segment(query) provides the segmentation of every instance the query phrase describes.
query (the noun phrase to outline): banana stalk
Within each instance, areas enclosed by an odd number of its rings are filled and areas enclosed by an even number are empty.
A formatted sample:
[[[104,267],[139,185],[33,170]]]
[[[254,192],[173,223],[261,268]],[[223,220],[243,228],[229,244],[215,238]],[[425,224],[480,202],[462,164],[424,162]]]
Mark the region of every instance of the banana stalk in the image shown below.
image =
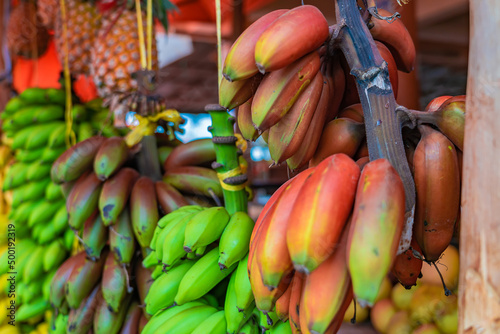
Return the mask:
[[[400,123],[396,111],[397,105],[389,78],[389,72],[362,17],[355,0],[335,0],[337,22],[343,22],[334,33],[334,39],[339,37],[340,47],[346,58],[354,76],[362,105],[364,116],[370,161],[382,158],[387,159],[395,168],[403,181],[405,192],[405,225],[398,250],[398,254],[407,250],[410,246],[415,207],[415,185],[405,155]]]
[[[210,115],[212,119],[212,126],[210,129],[213,136],[213,142],[216,154],[216,161],[213,166],[219,175],[239,168],[239,162],[237,148],[235,144],[236,138],[234,135],[234,119],[227,112],[225,108],[215,104],[206,105],[205,109]],[[223,193],[225,206],[229,214],[231,215],[239,211],[247,212],[247,207],[248,195],[243,185],[247,180],[246,175],[240,171],[233,175],[227,176],[221,179],[221,185],[223,189]]]

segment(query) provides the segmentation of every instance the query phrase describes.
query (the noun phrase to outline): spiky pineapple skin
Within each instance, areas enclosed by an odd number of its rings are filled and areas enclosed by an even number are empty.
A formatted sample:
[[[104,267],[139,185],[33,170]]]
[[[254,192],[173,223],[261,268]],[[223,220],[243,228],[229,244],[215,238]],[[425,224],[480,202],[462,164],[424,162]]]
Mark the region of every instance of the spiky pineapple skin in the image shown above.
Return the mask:
[[[130,92],[137,89],[137,83],[132,77],[132,73],[138,71],[142,68],[140,58],[139,37],[137,21],[137,17],[135,11],[124,10],[118,19],[114,15],[104,18],[102,26],[92,52],[92,76],[96,85],[98,92],[101,97],[107,97],[112,94],[121,94]],[[156,40],[153,33],[152,52],[152,69],[156,71],[158,68]],[[146,35],[146,15],[142,16],[144,31]]]
[[[59,7],[59,0],[37,0],[37,13],[43,26],[50,30],[54,30],[58,11]]]
[[[40,18],[37,14],[36,4],[30,2],[20,2],[19,5],[14,8],[10,14],[6,31],[7,45],[12,54],[29,58],[37,58],[44,54],[47,49],[50,38],[50,35],[46,28],[42,25]]]
[[[65,0],[67,26],[67,39],[66,37],[69,65],[69,69],[72,75],[76,76],[81,74],[86,75],[90,74],[90,68],[91,50],[101,24],[101,16],[96,7],[89,2],[77,0]],[[65,38],[62,23],[62,14],[59,7],[56,20],[55,31],[55,38],[56,46],[61,63],[64,63],[65,48],[64,47]]]

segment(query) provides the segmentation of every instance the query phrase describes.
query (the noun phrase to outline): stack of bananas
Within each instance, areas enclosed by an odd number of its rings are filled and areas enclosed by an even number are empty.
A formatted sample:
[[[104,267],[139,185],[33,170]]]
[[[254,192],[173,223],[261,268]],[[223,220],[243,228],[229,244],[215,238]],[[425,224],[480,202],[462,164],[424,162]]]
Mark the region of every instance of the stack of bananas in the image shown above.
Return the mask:
[[[306,5],[288,10],[276,10],[262,17],[244,31],[229,51],[225,61],[219,99],[222,106],[228,109],[236,108],[238,126],[245,139],[254,140],[261,134],[268,143],[270,152],[275,164],[286,162],[292,170],[302,171],[278,190],[271,198],[257,220],[251,239],[247,267],[257,308],[272,318],[274,312],[283,321],[289,319],[292,332],[335,333],[340,326],[345,312],[354,296],[362,306],[373,304],[384,278],[391,271],[405,287],[410,288],[417,280],[423,260],[434,264],[451,241],[459,214],[460,175],[465,113],[465,96],[436,98],[423,112],[402,109],[410,119],[402,132],[408,161],[414,175],[417,197],[413,230],[405,214],[405,194],[401,178],[387,159],[369,160],[363,113],[352,72],[339,49],[335,27],[330,27],[331,37],[325,18],[317,8]],[[397,91],[397,71],[411,72],[415,62],[415,48],[409,34],[400,19],[391,22],[373,16],[367,26],[383,59],[382,69],[388,68],[389,78],[383,78],[383,85]],[[386,11],[378,10],[381,15],[391,16]]]
[[[7,293],[11,292],[9,298],[16,301],[16,324],[21,324],[25,332],[31,331],[44,317],[48,317],[50,283],[59,265],[68,257],[73,245],[74,234],[67,226],[67,215],[63,195],[61,188],[50,180],[51,165],[65,149],[65,137],[66,125],[64,121],[65,101],[65,91],[54,89],[29,88],[10,100],[2,114],[2,125],[7,141],[14,152],[14,162],[8,165],[2,181],[2,189],[12,193],[11,209],[7,217],[2,216],[2,224],[6,223],[5,231],[11,232],[8,240],[15,249],[15,263],[11,269],[9,254],[5,248],[0,255],[0,272],[3,276],[8,272],[16,271],[15,293],[11,291],[10,285],[5,287]],[[103,127],[101,122],[109,113],[100,107],[100,101],[93,101],[87,106],[75,105],[72,110],[79,140],[91,136]]]
[[[276,10],[260,18],[244,31],[231,48],[225,60],[223,71],[224,78],[220,86],[219,103],[227,109],[236,108],[238,128],[247,140],[255,140],[260,134],[268,143],[271,157],[275,164],[286,162],[293,171],[307,165],[310,160],[318,161],[334,153],[334,149],[343,146],[334,144],[320,137],[323,129],[328,129],[331,137],[342,137],[345,128],[356,132],[361,144],[364,137],[363,119],[352,120],[338,114],[340,110],[359,102],[356,85],[344,58],[339,50],[331,51],[329,29],[326,19],[316,7],[307,5],[287,10]],[[396,95],[398,84],[398,71],[411,72],[415,62],[415,48],[408,32],[399,19],[390,25],[385,21],[372,19],[373,27],[370,31],[389,71],[390,83]],[[353,144],[342,150],[356,152],[357,146]]]
[[[220,278],[212,287],[233,271],[240,259],[246,254],[253,221],[245,215],[236,214],[231,224],[227,211],[221,207],[211,207],[222,198],[222,189],[216,173],[208,167],[215,159],[215,151],[211,139],[202,139],[183,144],[176,140],[170,141],[168,135],[156,134],[160,162],[164,169],[163,180],[153,180],[150,175],[140,173],[141,145],[129,147],[125,138],[93,136],[66,150],[52,165],[51,173],[52,181],[62,186],[66,195],[66,209],[69,227],[77,234],[84,250],[68,259],[60,266],[51,283],[50,302],[57,311],[50,333],[85,333],[92,329],[94,333],[140,332],[154,312],[170,302],[163,297],[174,292],[155,288],[156,295],[147,294],[151,286],[166,286],[165,278],[178,279],[190,268],[214,263]],[[232,244],[234,237],[226,238],[227,257],[220,262],[231,268],[221,272],[219,265],[219,249],[212,240],[215,233],[221,234],[225,227],[238,224],[245,227],[247,238],[241,238],[238,245]],[[197,223],[209,228],[208,235],[199,235],[199,239],[185,245],[183,236],[187,226],[186,216],[180,224],[181,215],[193,215],[200,214]],[[165,262],[165,269],[171,269],[168,275],[161,276],[163,264],[153,271],[144,267],[143,262],[150,267],[157,264],[157,257]],[[192,299],[200,299],[205,293],[200,294],[195,290],[202,291],[202,285],[192,289],[186,286],[190,293],[200,295],[193,298],[186,294],[183,304]],[[202,232],[203,226],[192,226],[195,231]],[[177,232],[166,235],[167,226]],[[206,302],[215,303],[214,298],[204,297]],[[239,226],[232,234],[241,233]],[[153,284],[152,276],[158,279]],[[148,305],[144,309],[138,305]],[[177,246],[171,249],[167,245]]]

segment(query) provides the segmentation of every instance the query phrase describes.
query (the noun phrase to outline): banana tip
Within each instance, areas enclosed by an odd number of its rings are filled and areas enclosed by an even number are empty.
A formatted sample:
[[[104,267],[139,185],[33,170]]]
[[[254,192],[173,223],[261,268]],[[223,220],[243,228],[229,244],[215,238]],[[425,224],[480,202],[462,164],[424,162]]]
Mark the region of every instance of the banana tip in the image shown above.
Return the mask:
[[[184,249],[187,253],[191,253],[192,251],[191,247],[187,246],[182,247],[184,248]]]
[[[266,69],[265,66],[259,63],[256,63],[256,65],[258,69],[261,74],[265,74],[266,73]]]
[[[219,266],[221,271],[227,269],[227,267],[223,264],[219,263]]]
[[[221,74],[223,75],[223,76],[227,81],[231,82],[233,81],[231,77],[226,73]]]

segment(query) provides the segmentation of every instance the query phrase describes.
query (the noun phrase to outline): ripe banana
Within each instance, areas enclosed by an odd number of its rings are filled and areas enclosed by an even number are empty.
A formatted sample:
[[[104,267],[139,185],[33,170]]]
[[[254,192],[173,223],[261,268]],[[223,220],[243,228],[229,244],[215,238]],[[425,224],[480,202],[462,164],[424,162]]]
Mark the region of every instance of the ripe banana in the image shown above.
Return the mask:
[[[307,131],[319,101],[324,83],[323,75],[319,71],[307,88],[300,95],[288,112],[274,125],[270,128],[269,132],[268,143],[271,157],[277,165],[294,155],[302,144]]]
[[[117,261],[122,264],[130,264],[131,261],[135,252],[135,240],[134,233],[132,228],[129,210],[127,207],[121,213],[116,223],[111,227],[108,228],[110,229],[109,236],[109,243],[110,249],[113,253]]]
[[[100,259],[94,262],[85,258],[85,256],[78,256],[75,260],[76,262],[71,273],[66,282],[65,288],[66,300],[71,308],[78,308],[81,303],[90,293],[99,281],[108,251],[105,249],[101,255]]]
[[[280,298],[278,298],[275,304],[275,311],[279,319],[283,322],[287,322],[289,318],[289,311],[291,294],[292,290],[292,286],[293,284],[291,283]]]
[[[250,239],[254,226],[254,221],[246,212],[236,212],[231,217],[220,237],[219,246],[219,258],[218,262],[220,267],[223,269],[230,267],[234,264],[242,259],[248,252]]]
[[[300,191],[300,200],[297,200],[290,215],[290,219],[286,234],[288,249],[295,269],[302,272],[310,273],[331,255],[337,244],[348,217],[351,212],[356,192],[356,187],[360,173],[359,168],[353,160],[344,154],[335,154],[321,162],[304,184]]]
[[[104,299],[100,298],[97,303],[93,321],[93,332],[96,334],[117,334],[119,333],[126,316],[132,297],[128,296],[124,301],[120,308],[117,312],[113,312],[109,309],[107,304]]]
[[[229,81],[235,81],[249,78],[258,73],[258,69],[255,63],[255,45],[261,34],[265,31],[268,26],[280,16],[288,11],[287,9],[278,9],[280,10],[275,10],[261,17],[249,26],[238,38],[231,47],[225,59],[222,72],[224,77]]]
[[[179,191],[197,195],[202,195],[210,197],[214,194],[219,198],[223,197],[222,189],[217,174],[214,170],[202,167],[190,166],[185,166],[168,170],[164,177],[163,181],[177,188]]]
[[[101,284],[102,296],[109,310],[116,313],[124,308],[124,302],[133,289],[128,286],[129,278],[129,274],[124,266],[117,261],[113,254],[109,252],[107,255],[102,273],[102,279]]]
[[[304,273],[296,272],[292,280],[291,284],[292,286],[290,294],[289,309],[289,321],[291,329],[293,333],[301,333],[301,328],[300,317],[299,313],[302,294],[303,286],[305,278]],[[304,325],[304,330],[308,329]]]
[[[58,184],[75,180],[79,178],[83,173],[91,168],[93,164],[94,158],[101,144],[104,142],[105,138],[100,136],[94,136],[73,146],[64,152],[54,163],[51,170],[51,178],[54,183]]]
[[[259,135],[253,124],[251,114],[252,114],[251,109],[252,102],[254,97],[251,97],[248,101],[240,105],[236,110],[237,124],[238,128],[242,135],[246,140],[253,141],[257,139]]]
[[[252,121],[257,129],[262,132],[268,129],[279,121],[290,109],[300,95],[312,81],[318,72],[320,67],[320,59],[317,52],[313,51],[284,68],[267,74],[261,82],[252,100]]]
[[[185,251],[189,253],[196,248],[206,246],[219,239],[230,219],[230,217],[227,211],[224,207],[215,207],[211,208],[208,208],[198,213],[190,219],[185,228],[184,244],[183,245]]]
[[[141,247],[148,247],[153,236],[156,225],[159,217],[158,208],[154,186],[154,182],[149,178],[145,176],[141,176],[135,183],[132,189],[130,197],[130,210],[132,227],[136,238]]]
[[[118,173],[107,180],[103,183],[102,190],[99,197],[99,202],[98,204],[101,217],[105,227],[114,224],[127,204],[130,194],[135,183],[139,179],[139,174],[136,170],[126,167],[121,169]]]
[[[254,257],[257,262],[262,278],[263,284],[270,290],[277,288],[282,279],[292,272],[294,267],[289,252],[287,245],[287,232],[289,225],[293,218],[291,215],[296,202],[301,194],[302,187],[314,172],[315,168],[311,168],[304,171],[298,175],[290,182],[274,205],[274,209],[268,213],[264,219],[269,221],[263,228],[259,236],[258,246],[255,249]]]
[[[66,206],[68,214],[68,221],[71,228],[78,231],[83,227],[85,221],[97,210],[99,198],[102,187],[102,182],[97,178],[96,174],[92,172],[83,180],[75,185],[67,199]]]
[[[98,150],[93,161],[94,171],[99,179],[102,181],[106,180],[119,169],[127,160],[129,153],[129,149],[123,137],[109,137],[101,145]]]
[[[367,164],[363,169],[357,189],[348,241],[347,252],[348,265],[352,281],[354,294],[359,304],[363,307],[374,303],[381,285],[384,279],[390,270],[395,258],[404,223],[405,205],[405,195],[402,181],[397,172],[387,159],[377,159]]]
[[[460,178],[456,150],[453,144],[441,133],[427,126],[420,126],[419,129],[422,134],[422,138],[418,144],[414,156],[414,176],[417,193],[417,201],[414,228],[415,238],[421,249],[426,260],[432,262],[437,261],[442,253],[448,246],[452,238],[460,204]]]
[[[178,190],[169,184],[162,181],[155,182],[155,187],[158,203],[160,207],[164,214],[167,214],[181,207],[189,205],[186,200]]]
[[[317,165],[327,157],[339,153],[343,153],[353,158],[365,137],[365,129],[364,124],[352,120],[348,118],[336,118],[328,123],[323,130],[318,146],[311,160],[310,165],[315,166]]]
[[[436,117],[435,124],[443,134],[447,136],[462,152],[463,150],[465,122],[465,96],[457,96],[448,100],[439,107],[439,109],[432,113]]]
[[[142,314],[142,310],[139,306],[137,302],[138,301],[132,301],[129,307],[126,315],[121,329],[121,333],[139,334],[140,333],[139,328],[139,322]]]
[[[69,313],[66,329],[68,334],[71,333],[77,334],[78,333],[86,333],[92,329],[93,321],[98,302],[102,297],[101,291],[100,284],[97,284],[85,298],[82,302],[79,307],[72,309]]]
[[[257,41],[255,47],[255,62],[260,72],[263,73],[277,70],[289,65],[296,60],[321,46],[329,36],[329,29],[327,21],[321,12],[317,7],[309,5],[303,5],[292,9],[278,18],[266,28]]]
[[[59,267],[55,274],[51,284],[50,295],[50,303],[56,310],[62,307],[66,299],[65,294],[65,287],[68,280],[73,270],[78,263],[84,261],[85,257],[85,252],[81,252],[69,258]]]
[[[180,284],[179,289],[175,298],[175,304],[180,305],[192,301],[204,295],[214,287],[227,276],[236,269],[237,265],[236,264],[224,270],[220,270],[218,263],[219,252],[219,248],[215,247],[196,262],[184,276]]]
[[[226,109],[231,110],[238,107],[248,101],[255,93],[259,85],[262,80],[263,75],[259,73],[251,77],[246,79],[235,81],[229,81],[223,78],[220,84],[219,91],[219,104]]]

